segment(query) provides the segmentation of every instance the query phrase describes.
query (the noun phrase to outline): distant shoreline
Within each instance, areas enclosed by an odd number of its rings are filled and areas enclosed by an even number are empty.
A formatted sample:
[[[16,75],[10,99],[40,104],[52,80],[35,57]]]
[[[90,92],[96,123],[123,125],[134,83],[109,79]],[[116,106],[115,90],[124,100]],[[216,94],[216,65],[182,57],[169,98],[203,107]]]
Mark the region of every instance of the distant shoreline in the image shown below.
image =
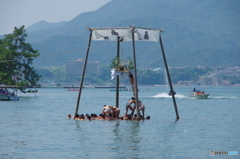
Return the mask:
[[[207,87],[240,87],[240,85],[220,85],[216,86],[212,85],[172,85],[175,87],[192,87],[196,86]],[[70,88],[75,89],[79,89],[79,86],[65,86],[67,85],[60,86],[44,85],[39,88],[59,88],[72,89]],[[117,88],[114,86],[109,86],[101,85],[98,85],[94,86],[83,86],[83,88],[91,88],[98,89],[105,88],[103,89],[110,88]],[[166,87],[169,85],[139,85],[137,86],[144,87]],[[129,85],[123,85],[119,86],[119,88],[127,88],[132,86]]]

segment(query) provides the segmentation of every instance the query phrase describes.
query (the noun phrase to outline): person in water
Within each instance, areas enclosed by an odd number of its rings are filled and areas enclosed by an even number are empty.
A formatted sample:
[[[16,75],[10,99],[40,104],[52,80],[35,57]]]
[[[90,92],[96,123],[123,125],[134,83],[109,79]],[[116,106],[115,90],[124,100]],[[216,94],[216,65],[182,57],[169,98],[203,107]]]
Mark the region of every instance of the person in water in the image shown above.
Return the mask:
[[[110,114],[111,113],[114,119],[115,118],[119,118],[120,113],[120,109],[117,107],[112,106],[104,105],[102,110],[102,114],[105,115],[105,116]]]
[[[128,113],[128,109],[132,110],[132,113],[131,113],[133,117],[134,112],[136,108],[136,101],[134,97],[131,98],[133,99],[130,99],[126,105],[126,115]],[[142,111],[143,118],[145,114],[145,107],[143,103],[141,102],[143,101],[138,101],[138,105],[139,111]],[[134,106],[131,106],[131,104],[133,104],[134,102]]]
[[[113,115],[114,114],[110,113],[106,116],[106,120],[114,120]]]
[[[150,116],[148,116],[144,119],[150,120]]]
[[[120,111],[121,110],[117,107],[112,107],[113,117],[114,118],[119,119]]]
[[[102,109],[102,115],[106,115],[105,116],[109,114],[110,113],[112,113],[112,106],[104,105]]]
[[[144,119],[144,117],[145,107],[143,103],[140,101],[139,100],[138,108],[139,106],[139,111],[142,111],[142,115]]]

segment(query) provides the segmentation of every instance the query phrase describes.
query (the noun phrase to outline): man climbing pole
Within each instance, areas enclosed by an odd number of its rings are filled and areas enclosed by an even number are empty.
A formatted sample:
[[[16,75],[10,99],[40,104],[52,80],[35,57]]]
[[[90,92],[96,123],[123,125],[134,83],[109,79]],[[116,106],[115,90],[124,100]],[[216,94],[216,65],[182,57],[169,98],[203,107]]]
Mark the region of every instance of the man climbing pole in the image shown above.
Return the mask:
[[[130,71],[129,74],[130,84],[133,92],[133,96],[136,97],[136,95],[135,90],[136,90],[135,86],[134,77],[132,73]],[[138,89],[138,91],[139,91],[139,90]]]

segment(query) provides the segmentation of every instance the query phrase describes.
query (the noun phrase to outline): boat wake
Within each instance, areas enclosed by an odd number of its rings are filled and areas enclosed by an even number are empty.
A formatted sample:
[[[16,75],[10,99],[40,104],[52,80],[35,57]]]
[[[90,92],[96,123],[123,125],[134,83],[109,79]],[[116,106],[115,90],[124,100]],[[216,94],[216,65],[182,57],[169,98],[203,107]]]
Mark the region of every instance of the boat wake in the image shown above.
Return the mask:
[[[216,99],[239,99],[240,97],[236,96],[209,96],[209,98]]]
[[[154,96],[151,97],[158,98],[172,98],[172,96],[169,96],[168,93],[160,93]],[[187,98],[185,96],[180,94],[176,94],[175,97],[178,98]]]

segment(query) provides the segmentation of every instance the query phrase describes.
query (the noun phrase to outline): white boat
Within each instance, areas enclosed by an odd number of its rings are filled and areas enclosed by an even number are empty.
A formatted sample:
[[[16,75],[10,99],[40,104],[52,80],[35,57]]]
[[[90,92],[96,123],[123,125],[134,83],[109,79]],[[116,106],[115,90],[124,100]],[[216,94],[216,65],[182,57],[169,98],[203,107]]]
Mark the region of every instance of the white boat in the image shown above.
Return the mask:
[[[206,92],[199,90],[201,89],[197,89],[194,87],[192,95],[191,93],[189,97],[191,98],[200,99],[207,99],[210,94],[208,93],[204,93]]]
[[[38,92],[38,90],[34,89],[33,90],[29,89],[28,90],[20,91],[19,90],[18,96],[23,97],[36,97]]]
[[[4,94],[0,94],[0,101],[15,101],[19,100],[19,97],[17,96],[13,96]]]
[[[12,88],[14,87],[5,86],[1,86],[0,89],[0,101],[14,101],[19,100],[19,97],[17,95],[16,89]]]
[[[202,94],[196,95],[192,94],[188,97],[192,98],[201,99],[207,99],[210,94]]]

